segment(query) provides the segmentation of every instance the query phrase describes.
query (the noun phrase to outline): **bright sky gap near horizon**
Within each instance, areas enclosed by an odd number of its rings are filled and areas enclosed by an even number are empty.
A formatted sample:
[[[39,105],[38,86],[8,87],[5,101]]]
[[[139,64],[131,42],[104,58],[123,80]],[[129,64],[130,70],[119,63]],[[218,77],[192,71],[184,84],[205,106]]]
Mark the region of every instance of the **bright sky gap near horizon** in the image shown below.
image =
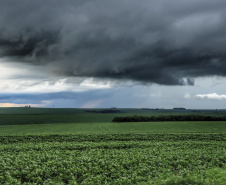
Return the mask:
[[[2,107],[12,107],[30,105],[34,107],[105,108],[111,107],[128,108],[163,108],[184,107],[190,109],[225,109],[226,94],[226,0],[192,0],[188,1],[174,0],[108,0],[69,0],[65,1],[45,0],[34,1],[26,0],[0,0],[0,103]]]

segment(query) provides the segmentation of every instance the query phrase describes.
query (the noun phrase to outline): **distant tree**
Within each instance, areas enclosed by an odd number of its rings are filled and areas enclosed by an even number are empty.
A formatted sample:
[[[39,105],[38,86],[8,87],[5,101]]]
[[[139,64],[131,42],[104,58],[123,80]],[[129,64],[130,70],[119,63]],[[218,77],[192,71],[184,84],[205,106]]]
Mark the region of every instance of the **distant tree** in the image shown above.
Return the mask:
[[[133,115],[135,116],[117,117],[116,117],[111,121],[116,122],[144,122],[161,121],[226,121],[226,117],[225,116],[223,117],[205,116],[201,115],[178,115],[160,116],[153,116],[149,117],[141,116]]]

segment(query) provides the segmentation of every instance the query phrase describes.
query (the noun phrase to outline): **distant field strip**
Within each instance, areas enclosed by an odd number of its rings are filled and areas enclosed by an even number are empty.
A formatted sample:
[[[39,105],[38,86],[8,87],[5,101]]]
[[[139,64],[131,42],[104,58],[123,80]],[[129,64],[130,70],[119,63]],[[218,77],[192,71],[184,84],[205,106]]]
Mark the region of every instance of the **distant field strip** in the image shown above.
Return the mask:
[[[68,123],[46,124],[38,124],[16,125],[0,125],[0,135],[5,135],[12,134],[10,135],[21,134],[26,134],[24,135],[33,134],[67,134],[90,133],[132,133],[226,133],[226,122],[212,122],[210,121],[206,122],[200,121],[202,122],[157,122],[123,123]]]
[[[180,111],[160,109],[160,110],[133,109],[117,109],[120,113],[91,113],[94,112],[98,112],[99,109],[80,109],[48,108],[0,108],[0,125],[18,125],[33,124],[68,123],[102,123],[111,122],[116,117],[130,117],[137,116],[137,117],[141,116],[145,117],[158,116],[171,116],[175,115],[186,116],[191,115],[189,116],[199,115],[217,117],[221,117],[226,116],[226,111],[224,110],[219,111],[213,110],[192,110]],[[100,109],[103,111],[112,110],[110,109]]]

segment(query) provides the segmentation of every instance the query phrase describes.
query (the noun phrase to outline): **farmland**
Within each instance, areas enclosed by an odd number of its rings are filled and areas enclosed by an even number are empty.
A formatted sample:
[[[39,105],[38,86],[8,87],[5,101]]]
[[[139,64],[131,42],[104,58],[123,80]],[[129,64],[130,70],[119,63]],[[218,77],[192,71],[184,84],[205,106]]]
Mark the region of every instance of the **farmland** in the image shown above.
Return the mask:
[[[32,109],[27,111],[19,109],[4,109],[0,115],[0,184],[117,184],[225,184],[226,180],[226,121],[221,121],[217,122],[211,121],[207,122],[203,121],[185,122],[159,122],[115,123],[111,122],[115,116],[143,115],[144,116],[155,115],[194,114],[194,112],[172,112],[164,110],[159,112],[153,111],[148,112],[144,110],[127,109],[122,113],[95,113],[85,112],[81,109],[71,110]],[[222,116],[226,116],[225,112],[203,111],[196,114]]]

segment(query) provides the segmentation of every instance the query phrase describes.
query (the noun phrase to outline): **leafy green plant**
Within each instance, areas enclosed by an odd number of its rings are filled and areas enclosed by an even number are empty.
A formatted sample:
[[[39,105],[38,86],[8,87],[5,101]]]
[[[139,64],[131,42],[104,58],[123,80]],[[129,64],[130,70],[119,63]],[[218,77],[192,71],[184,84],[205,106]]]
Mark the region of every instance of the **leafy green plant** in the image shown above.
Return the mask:
[[[0,184],[224,184],[226,171],[226,151],[225,134],[140,134],[91,134],[69,135],[44,135],[14,136],[0,136]]]

